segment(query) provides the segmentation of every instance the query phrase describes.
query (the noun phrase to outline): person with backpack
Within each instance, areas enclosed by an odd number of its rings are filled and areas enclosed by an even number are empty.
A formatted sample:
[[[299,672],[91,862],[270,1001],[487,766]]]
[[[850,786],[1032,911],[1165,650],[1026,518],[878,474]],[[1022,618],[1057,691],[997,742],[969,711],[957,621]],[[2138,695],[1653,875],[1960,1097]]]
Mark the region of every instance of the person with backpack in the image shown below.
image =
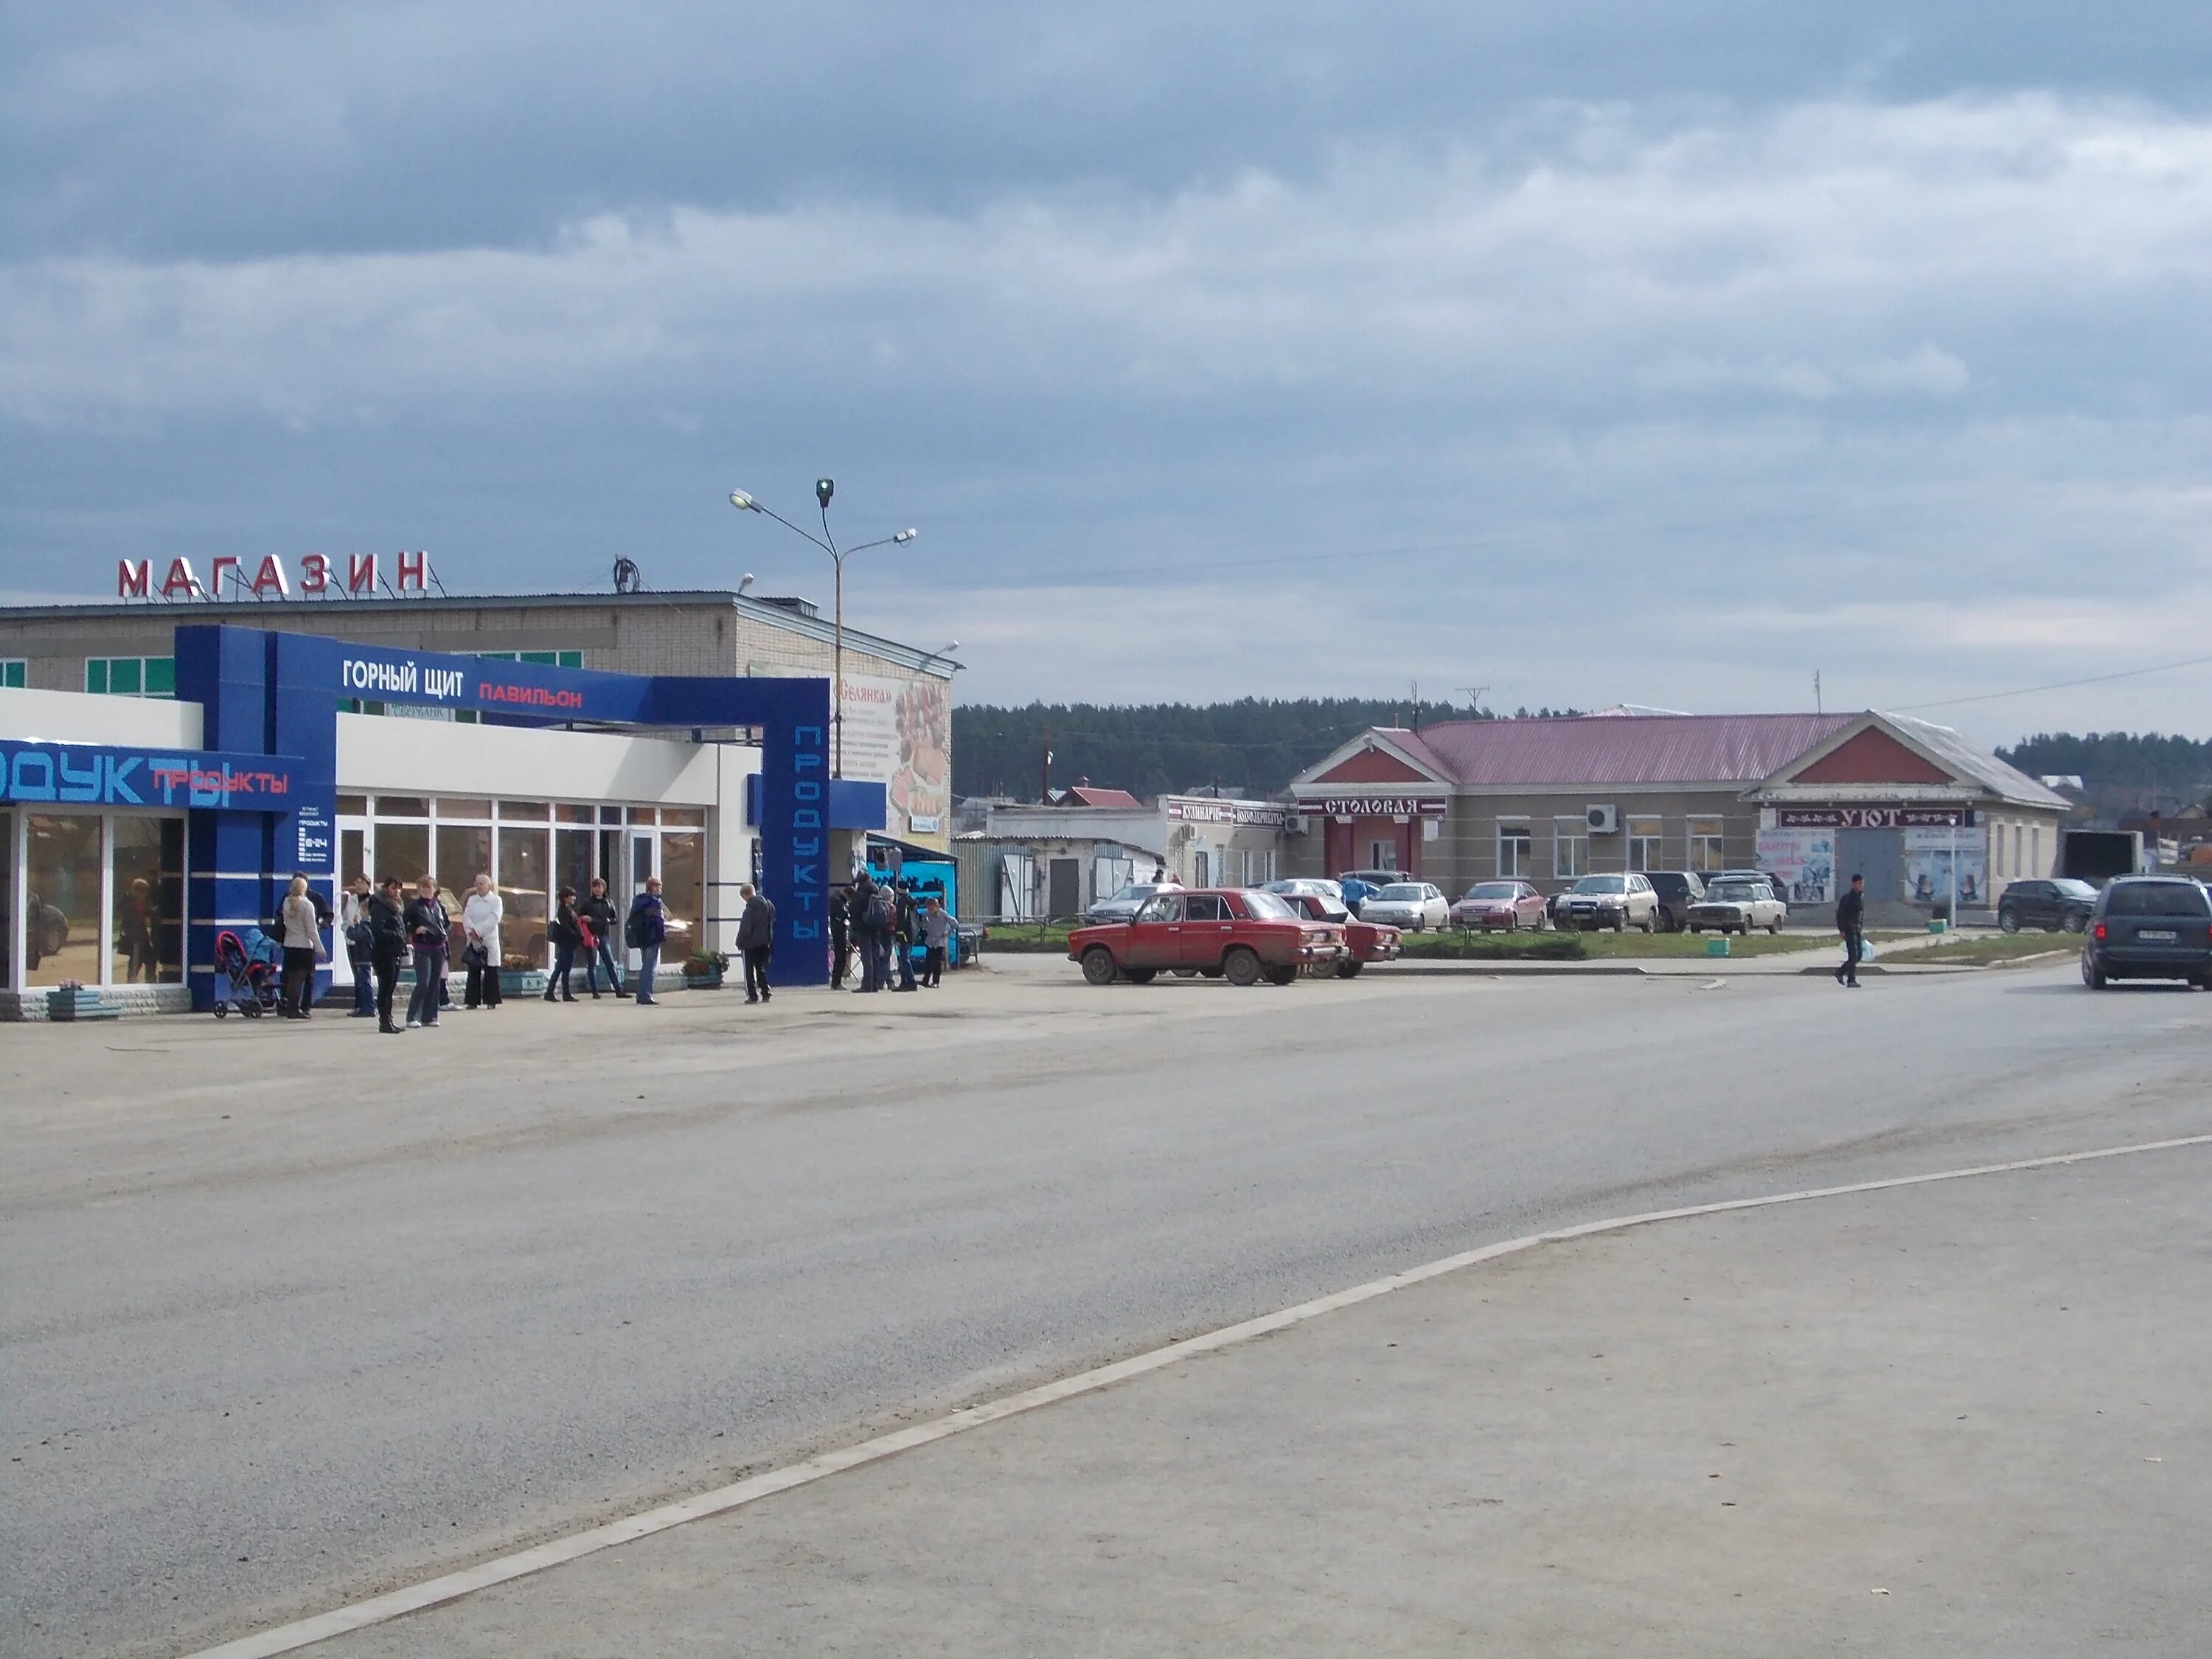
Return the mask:
[[[386,876],[379,890],[368,898],[364,912],[369,933],[370,959],[376,982],[376,1007],[380,1034],[400,1034],[400,1028],[393,1019],[393,1004],[399,969],[408,949],[408,931],[403,902],[404,887],[397,876]]]
[[[416,978],[406,1020],[407,1029],[434,1029],[437,1024],[447,964],[450,918],[440,898],[436,878],[426,872],[417,882],[416,896],[406,904],[404,917]]]
[[[876,887],[869,872],[864,868],[854,876],[848,902],[849,923],[859,956],[860,983],[855,987],[856,992],[872,992],[879,988],[872,915]]]
[[[569,986],[576,951],[583,941],[584,933],[575,904],[575,889],[565,885],[558,890],[555,913],[547,931],[555,950],[554,967],[547,982],[544,999],[549,1002],[558,1000],[573,1003],[576,1000]]]
[[[599,967],[604,965],[611,993],[617,997],[624,994],[612,947],[619,918],[607,895],[607,884],[603,878],[593,878],[589,884],[589,894],[578,912],[588,994],[596,1000],[600,997],[597,977]]]
[[[340,905],[339,920],[355,987],[355,1004],[349,1018],[373,1018],[376,1011],[373,973],[373,942],[368,912],[372,898],[372,887],[367,873],[358,873],[349,882]]]
[[[919,988],[914,964],[914,947],[920,939],[919,907],[909,878],[901,883],[896,893],[896,908],[892,931],[892,947],[896,954],[899,981],[895,988],[900,992],[915,992]]]
[[[658,877],[649,877],[633,902],[625,924],[625,945],[640,952],[641,963],[636,981],[635,1003],[641,1006],[659,1006],[652,994],[660,952],[666,938],[666,915],[661,895],[661,882]]]
[[[889,880],[871,882],[866,898],[867,933],[865,939],[872,981],[862,988],[880,991],[890,988],[891,957],[898,912],[897,893]]]
[[[735,939],[743,958],[747,1003],[764,1003],[771,1000],[769,970],[774,944],[775,908],[771,902],[750,883],[740,884],[739,893],[743,906]]]

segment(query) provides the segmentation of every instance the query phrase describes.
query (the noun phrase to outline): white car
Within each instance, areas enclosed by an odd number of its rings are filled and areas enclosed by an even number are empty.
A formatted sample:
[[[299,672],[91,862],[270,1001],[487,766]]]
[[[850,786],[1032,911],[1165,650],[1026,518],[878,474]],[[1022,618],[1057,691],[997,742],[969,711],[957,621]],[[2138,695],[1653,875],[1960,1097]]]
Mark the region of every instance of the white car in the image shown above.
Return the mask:
[[[1366,899],[1360,908],[1359,917],[1362,921],[1393,926],[1412,932],[1447,927],[1449,919],[1450,903],[1437,887],[1425,883],[1400,882],[1383,886],[1380,891]]]
[[[1765,881],[1723,877],[1708,884],[1705,897],[1689,906],[1686,921],[1692,934],[1710,929],[1723,933],[1741,932],[1747,935],[1755,927],[1764,927],[1771,933],[1778,933],[1788,914],[1786,904],[1775,896],[1773,890]]]
[[[1097,900],[1085,910],[1083,920],[1086,925],[1131,921],[1147,900],[1158,892],[1182,890],[1180,882],[1170,879],[1163,882],[1149,882],[1127,884],[1109,897]]]

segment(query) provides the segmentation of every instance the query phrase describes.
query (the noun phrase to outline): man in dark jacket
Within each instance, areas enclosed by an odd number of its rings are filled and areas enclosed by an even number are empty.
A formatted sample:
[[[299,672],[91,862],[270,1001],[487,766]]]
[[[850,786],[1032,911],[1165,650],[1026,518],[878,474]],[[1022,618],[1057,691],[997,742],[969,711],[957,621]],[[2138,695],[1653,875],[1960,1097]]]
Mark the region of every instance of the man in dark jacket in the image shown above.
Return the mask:
[[[1864,875],[1853,874],[1849,890],[1838,902],[1836,924],[1844,943],[1844,958],[1834,975],[1839,985],[1857,989],[1856,966],[1863,947]]]
[[[897,890],[892,946],[896,955],[899,981],[895,988],[901,992],[912,992],[919,989],[913,959],[913,949],[919,938],[919,907],[908,881]]]
[[[608,896],[605,879],[594,878],[589,884],[589,896],[580,908],[579,917],[590,929],[591,942],[584,947],[587,988],[593,999],[600,997],[597,976],[599,967],[605,965],[611,990],[618,997],[623,994],[614,953],[619,918]]]
[[[831,989],[842,989],[850,969],[851,940],[848,889],[832,888],[828,906],[828,920],[832,955],[832,975],[830,982]]]
[[[661,895],[662,884],[658,877],[651,877],[635,897],[625,925],[625,944],[639,951],[641,963],[635,984],[635,1002],[641,1006],[659,1006],[652,993],[660,953],[666,939],[666,915]]]
[[[417,883],[417,896],[406,904],[404,918],[408,941],[412,950],[416,984],[409,1006],[407,1022],[409,1028],[434,1029],[437,1024],[447,964],[451,919],[439,897],[435,878],[425,873]]]
[[[393,1002],[398,971],[408,948],[408,930],[403,906],[403,886],[398,878],[388,875],[366,903],[365,915],[370,932],[370,968],[375,981],[375,1005],[380,1032],[398,1035],[401,1029],[393,1019]]]
[[[771,1000],[769,972],[774,939],[775,909],[772,903],[750,884],[741,884],[739,892],[743,906],[735,939],[744,961],[747,1003]]]
[[[869,872],[864,869],[854,878],[848,902],[851,930],[858,946],[860,962],[860,992],[873,992],[882,989],[881,953],[878,949],[878,932],[872,914],[876,887]]]

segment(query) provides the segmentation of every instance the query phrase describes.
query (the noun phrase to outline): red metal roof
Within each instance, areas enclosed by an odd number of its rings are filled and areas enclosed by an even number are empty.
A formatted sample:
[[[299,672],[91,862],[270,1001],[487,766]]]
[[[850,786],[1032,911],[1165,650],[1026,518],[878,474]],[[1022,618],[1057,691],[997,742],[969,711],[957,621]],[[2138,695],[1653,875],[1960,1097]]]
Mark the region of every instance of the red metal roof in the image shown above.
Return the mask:
[[[1634,715],[1458,721],[1387,733],[1391,741],[1410,754],[1429,757],[1438,771],[1461,785],[1477,787],[1650,785],[1759,781],[1863,715],[1858,713],[1821,714]]]
[[[1143,802],[1126,790],[1079,784],[1070,787],[1064,793],[1063,804],[1095,807],[1140,809]]]

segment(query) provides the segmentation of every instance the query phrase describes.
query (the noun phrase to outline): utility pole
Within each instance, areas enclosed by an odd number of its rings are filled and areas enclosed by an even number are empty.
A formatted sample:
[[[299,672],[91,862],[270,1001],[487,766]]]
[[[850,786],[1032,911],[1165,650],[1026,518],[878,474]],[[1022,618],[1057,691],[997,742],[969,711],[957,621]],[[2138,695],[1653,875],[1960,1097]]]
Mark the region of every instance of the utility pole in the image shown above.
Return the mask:
[[[1048,722],[1043,727],[1042,736],[1043,744],[1040,781],[1040,805],[1048,804],[1050,770],[1054,758],[1051,744],[1051,726]]]
[[[1816,703],[1816,714],[1824,713],[1822,696],[1821,674],[1820,670],[1816,668],[1812,676]]]
[[[1465,691],[1468,696],[1471,717],[1479,718],[1481,712],[1481,697],[1491,688],[1486,685],[1457,688]]]

